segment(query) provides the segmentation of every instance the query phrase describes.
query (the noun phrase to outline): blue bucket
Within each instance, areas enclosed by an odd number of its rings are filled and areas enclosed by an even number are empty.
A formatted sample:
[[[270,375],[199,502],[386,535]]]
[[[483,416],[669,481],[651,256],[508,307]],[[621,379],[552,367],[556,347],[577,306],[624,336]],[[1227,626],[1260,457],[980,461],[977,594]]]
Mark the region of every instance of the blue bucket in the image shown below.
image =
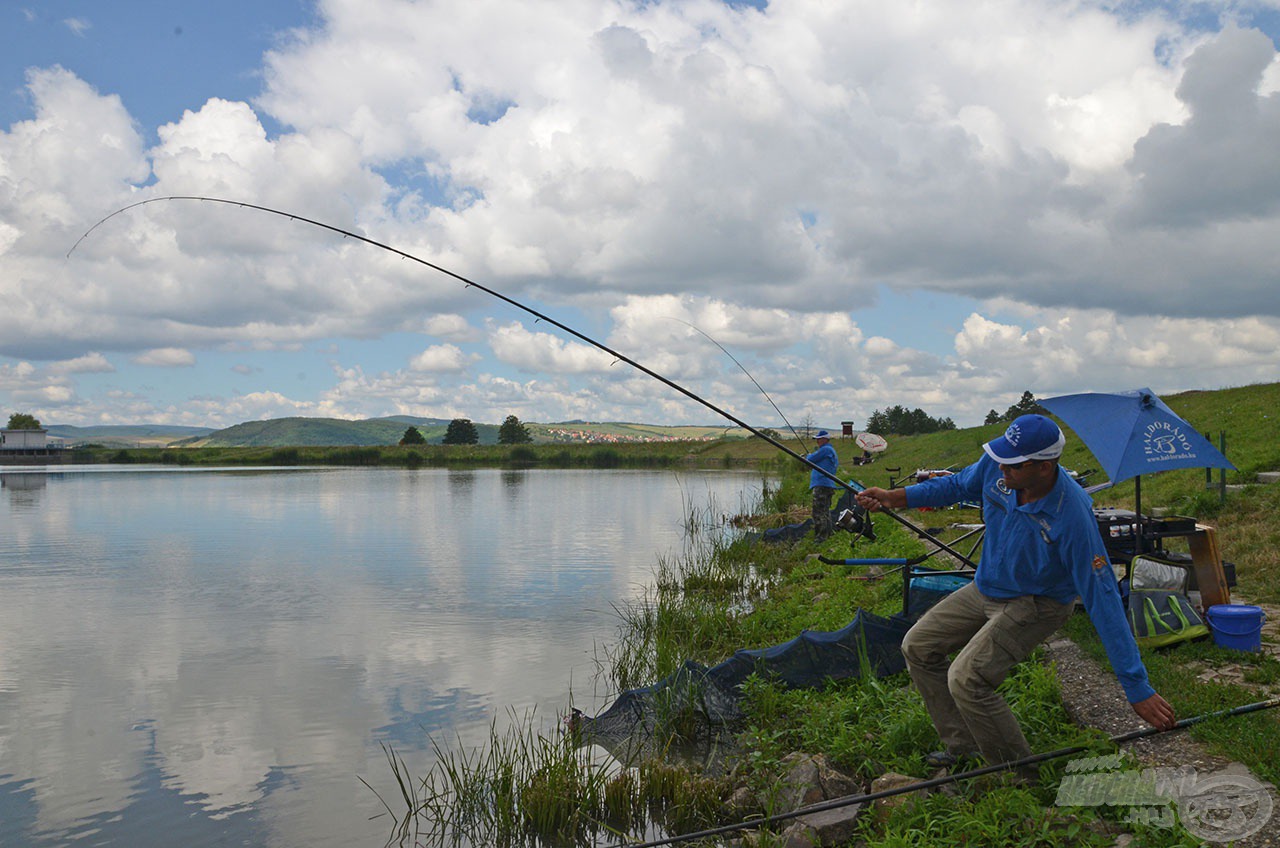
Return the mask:
[[[1242,651],[1261,651],[1261,629],[1266,617],[1264,612],[1259,606],[1235,604],[1211,605],[1206,612],[1206,617],[1210,625],[1215,643],[1222,647]]]

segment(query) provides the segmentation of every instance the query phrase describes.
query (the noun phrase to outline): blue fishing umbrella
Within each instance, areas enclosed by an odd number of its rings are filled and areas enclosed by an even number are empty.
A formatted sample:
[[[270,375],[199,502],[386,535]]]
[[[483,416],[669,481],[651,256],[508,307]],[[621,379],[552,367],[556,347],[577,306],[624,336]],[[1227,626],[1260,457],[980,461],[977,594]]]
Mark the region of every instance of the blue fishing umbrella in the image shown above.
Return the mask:
[[[1094,455],[1113,484],[1135,478],[1135,510],[1141,522],[1141,475],[1183,468],[1236,468],[1228,459],[1148,388],[1115,393],[1084,393],[1039,400],[1040,404],[1072,428]],[[1137,550],[1141,551],[1141,531],[1137,535]]]

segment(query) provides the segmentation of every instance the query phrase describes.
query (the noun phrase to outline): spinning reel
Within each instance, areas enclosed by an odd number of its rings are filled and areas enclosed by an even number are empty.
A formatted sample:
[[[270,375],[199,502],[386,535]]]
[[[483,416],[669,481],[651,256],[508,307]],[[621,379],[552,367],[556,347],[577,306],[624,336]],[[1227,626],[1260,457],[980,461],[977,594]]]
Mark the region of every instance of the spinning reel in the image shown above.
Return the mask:
[[[866,509],[854,503],[853,507],[844,509],[839,513],[834,523],[836,527],[852,534],[851,548],[855,546],[859,538],[865,538],[870,541],[876,541],[871,515]]]

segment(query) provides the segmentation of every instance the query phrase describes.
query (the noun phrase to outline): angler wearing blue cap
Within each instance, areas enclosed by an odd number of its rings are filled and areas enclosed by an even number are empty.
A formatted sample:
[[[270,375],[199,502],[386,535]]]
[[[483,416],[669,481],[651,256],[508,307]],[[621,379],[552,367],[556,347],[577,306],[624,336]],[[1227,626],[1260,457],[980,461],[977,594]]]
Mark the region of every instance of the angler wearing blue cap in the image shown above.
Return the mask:
[[[816,541],[821,542],[830,537],[834,530],[831,514],[831,501],[834,494],[835,481],[814,468],[810,474],[810,487],[812,498],[812,516]],[[824,429],[817,432],[814,437],[819,447],[804,458],[810,462],[835,476],[839,464],[838,455],[830,443],[829,433]]]
[[[1032,753],[1012,711],[996,690],[1014,666],[1068,620],[1077,596],[1082,600],[1129,702],[1141,718],[1164,731],[1175,723],[1173,708],[1153,689],[1126,620],[1114,574],[1096,526],[1090,496],[1058,466],[1066,438],[1052,419],[1035,414],[1019,416],[1002,435],[984,445],[984,456],[958,474],[928,480],[903,489],[868,488],[855,497],[865,509],[942,506],[981,498],[987,533],[974,581],[933,606],[907,633],[901,650],[945,748],[926,757],[930,765],[947,766],[979,753],[990,765],[1028,757]]]

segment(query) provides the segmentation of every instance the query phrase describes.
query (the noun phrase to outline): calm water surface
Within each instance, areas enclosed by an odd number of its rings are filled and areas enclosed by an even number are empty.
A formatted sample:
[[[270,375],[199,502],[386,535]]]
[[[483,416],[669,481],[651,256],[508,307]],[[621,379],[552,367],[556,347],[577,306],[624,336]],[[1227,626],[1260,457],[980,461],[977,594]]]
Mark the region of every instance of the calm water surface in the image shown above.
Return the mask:
[[[550,723],[570,701],[592,713],[608,703],[606,691],[595,692],[596,647],[614,641],[618,621],[610,605],[634,597],[649,582],[658,556],[681,548],[688,511],[739,512],[758,495],[761,479],[749,474],[590,471],[208,470],[84,467],[45,473],[5,470],[0,491],[0,846],[266,846],[292,848],[382,844],[391,828],[363,778],[392,800],[395,786],[381,746],[389,743],[419,775],[429,768],[431,736],[450,748],[487,739],[489,724],[532,709]]]

